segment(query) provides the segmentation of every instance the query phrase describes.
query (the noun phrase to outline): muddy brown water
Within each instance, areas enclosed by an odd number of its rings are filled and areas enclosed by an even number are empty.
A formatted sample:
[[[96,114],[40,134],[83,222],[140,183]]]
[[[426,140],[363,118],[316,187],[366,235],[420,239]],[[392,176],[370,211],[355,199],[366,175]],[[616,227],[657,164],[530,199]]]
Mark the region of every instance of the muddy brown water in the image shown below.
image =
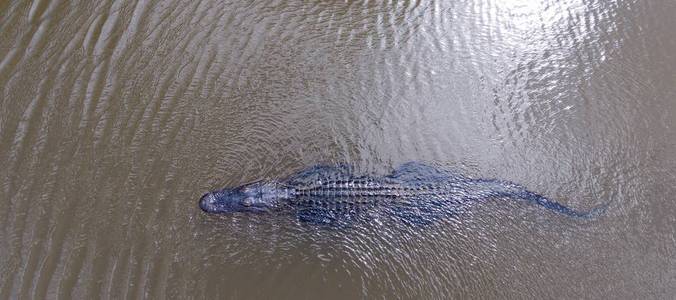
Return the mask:
[[[426,1],[35,1],[0,1],[0,298],[108,299],[327,298],[492,298],[673,299],[676,291],[676,5],[673,1],[526,0]],[[318,163],[348,162],[364,173],[384,173],[409,160],[434,162],[475,176],[512,180],[575,208],[585,209],[610,201],[606,215],[591,221],[573,220],[526,205],[499,201],[477,204],[466,214],[425,229],[374,224],[350,230],[330,230],[304,225],[287,216],[261,215],[209,216],[200,211],[196,202],[205,191],[264,178],[278,178]]]

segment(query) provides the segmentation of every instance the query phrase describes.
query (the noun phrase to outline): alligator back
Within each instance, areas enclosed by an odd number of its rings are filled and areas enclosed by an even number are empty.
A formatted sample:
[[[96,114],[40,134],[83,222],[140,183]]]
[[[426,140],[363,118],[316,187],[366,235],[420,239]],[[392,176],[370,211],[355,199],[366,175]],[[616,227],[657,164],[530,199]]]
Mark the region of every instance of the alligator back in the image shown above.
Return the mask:
[[[353,220],[362,217],[368,218],[381,216],[385,214],[396,217],[412,224],[431,224],[444,217],[455,214],[472,203],[489,199],[511,199],[529,202],[571,217],[585,218],[599,214],[599,208],[591,213],[579,212],[528,190],[521,186],[510,182],[498,180],[474,179],[452,172],[417,162],[410,162],[402,165],[386,176],[371,176],[355,175],[346,165],[332,166],[316,166],[300,172],[283,181],[284,185],[290,189],[293,196],[289,201],[300,221],[312,223],[330,224]]]

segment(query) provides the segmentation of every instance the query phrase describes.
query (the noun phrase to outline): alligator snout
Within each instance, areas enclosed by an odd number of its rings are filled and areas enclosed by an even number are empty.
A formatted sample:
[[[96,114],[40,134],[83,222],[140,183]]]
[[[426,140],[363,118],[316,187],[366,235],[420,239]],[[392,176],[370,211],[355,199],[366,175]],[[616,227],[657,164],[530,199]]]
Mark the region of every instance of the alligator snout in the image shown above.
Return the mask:
[[[211,191],[202,196],[199,202],[199,205],[202,210],[206,212],[214,212],[214,203],[216,202],[216,198]]]

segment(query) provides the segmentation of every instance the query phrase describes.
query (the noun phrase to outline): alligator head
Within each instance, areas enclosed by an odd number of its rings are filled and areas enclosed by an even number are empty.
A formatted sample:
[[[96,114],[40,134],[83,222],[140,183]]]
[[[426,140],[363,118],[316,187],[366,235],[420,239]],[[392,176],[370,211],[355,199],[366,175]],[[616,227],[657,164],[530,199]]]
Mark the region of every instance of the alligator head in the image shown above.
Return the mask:
[[[250,212],[265,212],[279,205],[281,199],[285,199],[289,197],[289,191],[276,182],[256,182],[247,184],[234,188],[225,188],[221,190],[210,192],[201,197],[199,204],[200,208],[206,212],[213,213]]]

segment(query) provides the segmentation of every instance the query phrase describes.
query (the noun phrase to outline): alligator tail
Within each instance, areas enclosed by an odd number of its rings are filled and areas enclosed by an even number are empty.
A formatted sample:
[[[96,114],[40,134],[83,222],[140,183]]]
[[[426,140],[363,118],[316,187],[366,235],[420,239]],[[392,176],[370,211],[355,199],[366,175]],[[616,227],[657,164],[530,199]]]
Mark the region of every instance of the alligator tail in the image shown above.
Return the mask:
[[[588,211],[579,211],[547,198],[539,194],[530,191],[520,185],[505,181],[495,180],[488,180],[480,179],[474,181],[478,189],[489,195],[522,200],[541,206],[547,209],[570,217],[586,219],[593,219],[603,215],[609,206],[610,202],[603,204]]]
[[[580,211],[576,210],[554,201],[536,193],[524,189],[513,194],[516,196],[527,201],[541,206],[547,209],[572,217],[586,219],[594,219],[604,214],[610,203],[606,203],[596,207],[588,211]]]

